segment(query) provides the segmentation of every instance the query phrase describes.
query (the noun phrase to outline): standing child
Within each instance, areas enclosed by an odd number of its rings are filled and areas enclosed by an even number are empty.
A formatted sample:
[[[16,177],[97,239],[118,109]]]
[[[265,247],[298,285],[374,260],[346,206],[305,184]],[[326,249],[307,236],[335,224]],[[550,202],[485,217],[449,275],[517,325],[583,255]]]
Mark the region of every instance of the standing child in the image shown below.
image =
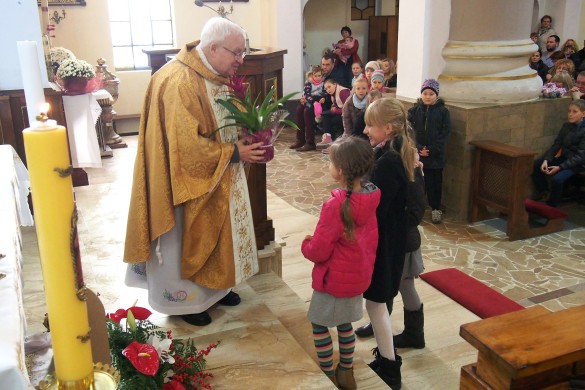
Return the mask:
[[[414,129],[417,145],[417,149],[424,167],[425,184],[428,202],[432,210],[432,222],[437,224],[442,222],[442,209],[441,211],[443,171],[445,164],[445,148],[451,128],[449,111],[445,106],[443,100],[439,98],[439,83],[434,79],[426,79],[421,86],[421,96],[416,103],[408,112],[408,119]]]
[[[404,318],[404,329],[402,333],[392,337],[395,348],[425,348],[423,305],[419,295],[415,288],[415,280],[424,270],[424,266],[421,249],[421,236],[418,227],[423,218],[427,206],[423,174],[417,157],[417,165],[415,169],[415,180],[408,184],[407,206],[408,212],[406,246],[406,252],[399,290],[403,302]],[[368,337],[374,334],[371,322],[356,329],[355,332],[358,337]],[[393,309],[393,300],[386,303],[390,315]]]
[[[321,106],[325,101],[325,94],[323,78],[323,72],[321,66],[315,64],[307,74],[302,96],[299,101],[299,105],[296,111],[296,122],[299,128],[297,131],[296,142],[288,148],[303,151],[316,150],[315,141],[315,116],[321,112]]]
[[[366,141],[353,137],[346,137],[334,143],[331,148],[329,170],[333,179],[340,183],[341,188],[332,191],[332,197],[323,204],[320,216],[313,236],[308,235],[303,242],[301,250],[306,258],[315,263],[312,273],[312,283],[313,293],[307,317],[312,323],[314,341],[321,369],[340,389],[357,389],[353,373],[353,355],[355,347],[355,335],[351,323],[362,318],[363,299],[362,294],[370,284],[378,239],[376,216],[376,209],[380,200],[380,191],[371,183],[362,183],[362,178],[370,173],[374,163],[374,154],[370,146]],[[331,336],[329,332],[329,327],[337,327],[339,344],[340,362],[334,371],[333,367],[333,348]]]
[[[376,160],[371,180],[381,191],[380,203],[376,211],[377,217],[379,238],[371,284],[364,293],[365,305],[372,325],[377,346],[374,350],[375,360],[368,365],[394,390],[401,388],[401,369],[402,359],[395,353],[392,332],[392,326],[386,303],[392,301],[398,292],[403,270],[406,251],[407,223],[407,207],[408,183],[414,181],[416,154],[415,144],[407,130],[406,109],[396,98],[380,98],[367,107],[365,117],[366,127],[364,131],[376,151]]]

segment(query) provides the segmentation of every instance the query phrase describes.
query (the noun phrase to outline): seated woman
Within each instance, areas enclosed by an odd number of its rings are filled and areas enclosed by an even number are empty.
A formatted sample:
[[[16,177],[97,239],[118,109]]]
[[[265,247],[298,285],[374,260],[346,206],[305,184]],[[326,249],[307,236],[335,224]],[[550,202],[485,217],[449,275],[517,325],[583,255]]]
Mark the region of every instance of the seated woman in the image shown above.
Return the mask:
[[[547,80],[551,80],[554,75],[561,72],[567,72],[573,79],[574,71],[575,73],[575,68],[574,64],[572,60],[563,58],[556,61],[554,66],[548,70],[547,77],[546,75]]]
[[[343,131],[342,120],[342,110],[345,102],[351,94],[350,90],[340,85],[333,79],[327,79],[325,82],[325,90],[329,96],[328,97],[325,103],[323,111],[321,115],[322,119],[322,129],[324,133],[329,133],[334,141]],[[323,153],[328,154],[329,148],[322,150]],[[339,128],[339,132],[335,130]]]
[[[549,188],[548,179],[550,179],[550,195],[546,203],[551,206],[555,207],[559,205],[561,198],[564,183],[577,173],[585,171],[585,100],[576,100],[569,103],[568,116],[568,122],[563,124],[552,146],[547,150],[542,158],[535,160],[532,178],[534,184],[537,192],[534,200],[544,200],[549,194]]]
[[[549,69],[544,63],[541,58],[543,54],[539,48],[537,51],[533,53],[529,59],[529,65],[531,69],[536,70],[538,75],[543,82],[543,84],[547,82],[547,77]]]

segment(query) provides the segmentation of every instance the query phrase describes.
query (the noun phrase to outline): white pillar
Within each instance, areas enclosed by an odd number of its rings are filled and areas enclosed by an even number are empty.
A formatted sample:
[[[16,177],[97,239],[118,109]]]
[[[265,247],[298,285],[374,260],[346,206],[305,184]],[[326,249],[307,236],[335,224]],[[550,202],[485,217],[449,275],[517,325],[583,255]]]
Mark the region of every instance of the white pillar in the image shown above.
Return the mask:
[[[503,0],[452,0],[451,22],[449,40],[442,51],[445,62],[445,68],[439,77],[442,97],[451,102],[487,103],[528,101],[538,98],[543,82],[528,65],[528,59],[531,53],[537,50],[537,46],[529,39],[533,0],[517,0],[513,1]]]
[[[420,95],[420,86],[425,78],[437,78],[444,67],[444,62],[441,56],[441,49],[449,39],[449,23],[451,8],[451,0],[409,0],[400,2],[399,20],[398,55],[397,63],[398,67],[398,74],[397,97],[417,99]]]

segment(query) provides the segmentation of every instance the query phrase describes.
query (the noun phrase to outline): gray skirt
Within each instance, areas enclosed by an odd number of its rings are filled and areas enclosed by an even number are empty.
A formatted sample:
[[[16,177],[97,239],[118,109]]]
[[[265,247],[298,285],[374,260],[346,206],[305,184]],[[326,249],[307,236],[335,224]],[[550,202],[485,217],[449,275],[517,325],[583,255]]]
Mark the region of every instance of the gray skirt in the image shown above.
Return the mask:
[[[407,252],[405,255],[405,259],[404,266],[402,274],[402,279],[409,278],[417,278],[424,270],[424,265],[420,246],[418,249],[412,252]]]
[[[335,327],[347,323],[358,321],[363,317],[363,298],[361,294],[355,297],[343,298],[337,298],[329,294],[316,291],[314,290],[307,316],[310,322],[319,325],[326,327]]]

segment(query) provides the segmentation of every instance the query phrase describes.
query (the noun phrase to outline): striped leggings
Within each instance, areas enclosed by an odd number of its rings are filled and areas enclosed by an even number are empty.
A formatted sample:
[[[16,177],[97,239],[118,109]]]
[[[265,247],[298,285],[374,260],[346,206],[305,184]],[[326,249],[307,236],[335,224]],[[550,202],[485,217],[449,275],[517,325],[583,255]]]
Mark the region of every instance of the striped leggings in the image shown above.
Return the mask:
[[[312,323],[313,337],[320,366],[325,373],[330,376],[334,375],[333,358],[333,348],[332,339],[328,328],[323,326]],[[337,325],[340,358],[340,362],[339,366],[341,370],[348,370],[352,368],[353,364],[353,356],[355,348],[355,335],[353,327],[351,323]]]

